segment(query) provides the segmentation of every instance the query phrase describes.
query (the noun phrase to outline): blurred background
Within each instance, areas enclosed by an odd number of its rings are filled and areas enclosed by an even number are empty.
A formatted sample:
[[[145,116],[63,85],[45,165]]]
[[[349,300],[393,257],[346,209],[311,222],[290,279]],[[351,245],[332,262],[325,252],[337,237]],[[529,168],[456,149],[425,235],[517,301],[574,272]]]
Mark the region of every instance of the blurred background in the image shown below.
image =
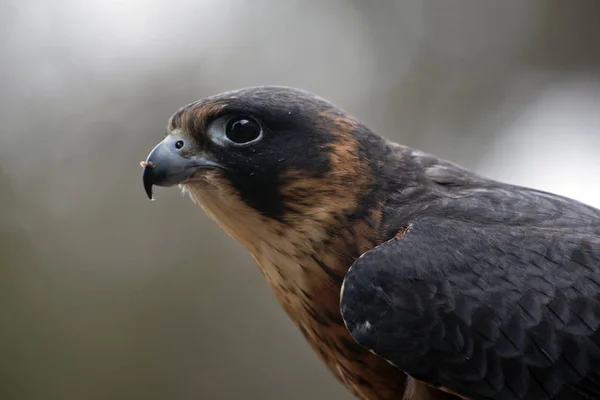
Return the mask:
[[[451,160],[490,177],[563,194],[600,207],[600,6],[600,1],[507,0],[383,1],[181,0],[1,0],[0,13],[0,398],[8,400],[99,399],[348,399],[352,398],[324,367],[283,312],[249,255],[176,189],[157,189],[157,202],[148,202],[142,188],[139,163],[162,136],[168,118],[178,107],[205,96],[240,87],[267,84],[289,85],[311,90],[346,109],[384,136]]]

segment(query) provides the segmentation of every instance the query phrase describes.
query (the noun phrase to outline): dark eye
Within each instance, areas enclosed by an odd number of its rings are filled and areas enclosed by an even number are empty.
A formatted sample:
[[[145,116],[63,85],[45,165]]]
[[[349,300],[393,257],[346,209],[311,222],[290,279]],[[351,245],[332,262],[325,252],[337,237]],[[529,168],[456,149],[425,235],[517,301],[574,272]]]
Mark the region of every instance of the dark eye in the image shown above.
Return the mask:
[[[225,132],[226,137],[231,141],[237,144],[244,144],[255,140],[260,137],[262,130],[260,125],[253,119],[246,117],[237,117],[230,120],[227,124]]]

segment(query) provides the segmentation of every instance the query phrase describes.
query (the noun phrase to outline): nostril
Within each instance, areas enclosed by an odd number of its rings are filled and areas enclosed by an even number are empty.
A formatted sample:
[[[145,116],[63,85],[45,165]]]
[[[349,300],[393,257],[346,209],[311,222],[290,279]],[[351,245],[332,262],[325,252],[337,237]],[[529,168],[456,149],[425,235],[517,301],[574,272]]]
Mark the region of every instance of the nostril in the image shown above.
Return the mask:
[[[175,145],[176,149],[180,149],[184,146],[184,142],[183,140],[180,140],[176,141]]]

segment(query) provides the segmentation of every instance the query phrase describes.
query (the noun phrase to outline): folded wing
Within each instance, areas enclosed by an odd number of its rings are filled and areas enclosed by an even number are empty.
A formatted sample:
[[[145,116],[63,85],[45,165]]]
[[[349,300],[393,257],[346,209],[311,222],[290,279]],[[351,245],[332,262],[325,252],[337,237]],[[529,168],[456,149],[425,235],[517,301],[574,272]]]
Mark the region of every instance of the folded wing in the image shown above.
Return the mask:
[[[600,399],[600,237],[592,234],[568,232],[553,228],[480,223],[431,217],[414,220],[404,233],[361,256],[347,273],[342,290],[341,309],[346,326],[356,341],[416,379],[472,399],[517,399],[521,400],[566,399]]]

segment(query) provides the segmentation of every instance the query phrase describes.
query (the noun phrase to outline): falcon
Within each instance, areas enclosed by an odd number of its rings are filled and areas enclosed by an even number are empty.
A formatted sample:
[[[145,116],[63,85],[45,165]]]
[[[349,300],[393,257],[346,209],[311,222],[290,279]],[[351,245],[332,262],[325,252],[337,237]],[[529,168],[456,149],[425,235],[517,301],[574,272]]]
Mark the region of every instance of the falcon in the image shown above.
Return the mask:
[[[180,108],[168,120],[166,136],[143,161],[143,182],[147,195],[153,199],[153,186],[179,186],[228,234],[244,246],[254,258],[284,309],[331,372],[357,397],[366,400],[429,400],[452,399],[493,400],[600,399],[600,210],[565,197],[488,179],[443,159],[389,141],[325,99],[299,89],[271,86],[246,88],[211,96]]]

